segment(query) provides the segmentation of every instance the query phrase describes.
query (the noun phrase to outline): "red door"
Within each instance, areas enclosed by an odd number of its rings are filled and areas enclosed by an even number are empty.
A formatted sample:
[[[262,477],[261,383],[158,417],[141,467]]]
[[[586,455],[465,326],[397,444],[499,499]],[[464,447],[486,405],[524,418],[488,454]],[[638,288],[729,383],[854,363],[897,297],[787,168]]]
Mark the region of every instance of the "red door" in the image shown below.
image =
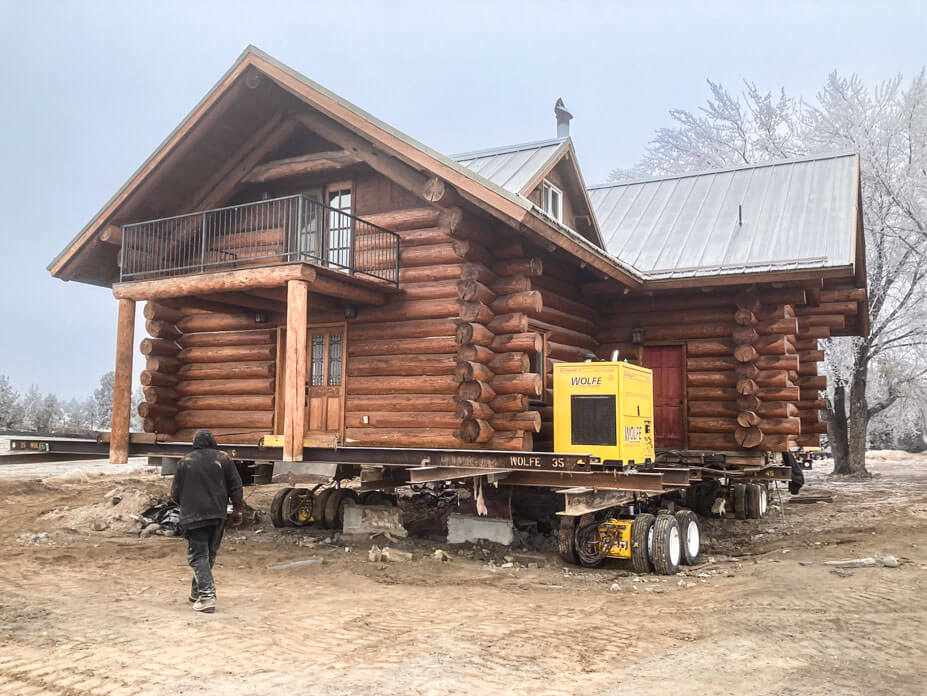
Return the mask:
[[[644,350],[644,366],[653,371],[653,381],[655,446],[667,448],[685,448],[685,436],[683,412],[684,402],[683,394],[684,382],[684,359],[682,346],[647,346]]]

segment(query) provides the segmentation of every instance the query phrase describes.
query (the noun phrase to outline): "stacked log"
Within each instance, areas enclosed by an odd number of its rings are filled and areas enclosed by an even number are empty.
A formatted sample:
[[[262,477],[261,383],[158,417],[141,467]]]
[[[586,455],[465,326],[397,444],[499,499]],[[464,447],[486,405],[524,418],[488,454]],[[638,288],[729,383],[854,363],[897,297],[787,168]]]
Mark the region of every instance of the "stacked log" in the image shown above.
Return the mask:
[[[400,237],[399,284],[404,293],[384,306],[360,310],[357,318],[351,323],[347,348],[347,382],[345,402],[345,443],[361,446],[464,448],[472,444],[464,439],[455,399],[463,381],[480,385],[487,375],[477,353],[458,354],[457,328],[462,316],[481,327],[494,316],[488,306],[494,297],[486,285],[494,278],[483,262],[489,255],[473,240],[460,238],[461,216],[436,209],[422,207],[367,216],[368,221],[397,233]],[[357,243],[370,248],[377,238],[358,238]]]
[[[208,428],[227,442],[252,443],[273,430],[275,381],[276,332],[265,324],[258,324],[254,313],[215,310],[209,303],[190,298],[173,301],[169,305],[149,302],[144,310],[152,338],[143,340],[141,350],[149,361],[141,376],[146,400],[139,408],[146,431],[164,433],[180,440],[190,440],[197,429]]]
[[[147,302],[143,313],[146,319],[146,329],[150,337],[142,340],[139,350],[146,359],[146,369],[142,371],[140,378],[145,399],[137,408],[142,421],[144,431],[172,435],[178,429],[176,419],[178,394],[175,388],[179,380],[176,373],[181,364],[178,355],[182,349],[176,341],[182,334],[177,325],[184,317],[180,312],[162,304]]]
[[[755,292],[745,291],[736,296],[735,303],[737,309],[734,316],[735,323],[739,328],[733,332],[734,348],[734,358],[737,363],[734,374],[737,378],[736,387],[738,395],[736,420],[734,430],[734,438],[741,447],[752,448],[762,443],[765,435],[759,426],[762,419],[758,413],[762,402],[758,395],[759,387],[756,379],[760,374],[755,362],[759,356],[756,346],[759,336],[755,328],[759,322],[756,315],[760,307],[759,299]]]
[[[806,302],[806,291],[800,288],[752,289],[623,298],[605,313],[598,354],[604,358],[613,346],[628,353],[633,328],[643,328],[646,343],[655,342],[679,343],[685,345],[688,448],[724,451],[748,449],[775,451],[784,450],[796,441],[802,431],[799,408],[801,358],[796,348],[799,323],[791,302]]]

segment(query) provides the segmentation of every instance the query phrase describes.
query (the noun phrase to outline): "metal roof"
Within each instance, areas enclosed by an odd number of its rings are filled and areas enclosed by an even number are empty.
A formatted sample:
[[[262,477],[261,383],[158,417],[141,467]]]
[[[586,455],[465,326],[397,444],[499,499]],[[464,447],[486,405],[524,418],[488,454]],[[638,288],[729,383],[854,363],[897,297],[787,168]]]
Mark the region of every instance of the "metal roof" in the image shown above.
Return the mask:
[[[856,219],[858,204],[858,155],[843,153],[640,181],[589,187],[588,192],[609,254],[642,273],[649,280],[852,266],[855,260]]]
[[[496,185],[516,194],[524,194],[529,186],[550,163],[568,144],[569,138],[554,139],[451,155],[457,162]]]

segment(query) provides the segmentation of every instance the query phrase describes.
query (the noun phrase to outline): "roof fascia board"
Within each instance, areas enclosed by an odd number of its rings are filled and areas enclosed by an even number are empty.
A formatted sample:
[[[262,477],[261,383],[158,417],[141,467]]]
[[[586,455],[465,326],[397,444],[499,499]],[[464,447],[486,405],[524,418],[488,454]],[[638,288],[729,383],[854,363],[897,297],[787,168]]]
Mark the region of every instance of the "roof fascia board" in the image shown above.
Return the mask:
[[[739,285],[753,283],[796,282],[826,278],[841,278],[854,277],[854,269],[852,265],[836,267],[815,269],[777,271],[771,271],[725,275],[701,276],[661,280],[645,279],[643,283],[643,290],[655,289],[680,289],[707,286]]]
[[[569,148],[569,140],[564,140],[551,154],[538,171],[518,192],[519,195],[524,196],[531,191],[543,181],[560,160]]]
[[[116,209],[190,132],[203,115],[211,108],[248,66],[247,58],[250,52],[246,49],[235,62],[194,107],[180,123],[155,149],[152,153],[94,216],[91,220],[58,254],[47,267],[53,276],[58,276],[67,262],[86,244],[101,225],[113,214]]]

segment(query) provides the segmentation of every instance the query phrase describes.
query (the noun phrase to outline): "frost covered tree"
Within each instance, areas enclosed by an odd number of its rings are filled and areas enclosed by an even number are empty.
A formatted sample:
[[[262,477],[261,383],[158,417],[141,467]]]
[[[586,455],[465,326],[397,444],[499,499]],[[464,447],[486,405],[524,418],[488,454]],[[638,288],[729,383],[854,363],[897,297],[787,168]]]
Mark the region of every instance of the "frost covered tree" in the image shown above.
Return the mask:
[[[99,387],[94,390],[95,414],[95,427],[99,429],[106,429],[110,428],[111,420],[114,378],[114,372],[111,371],[104,374],[100,379]]]
[[[22,427],[22,405],[19,393],[15,389],[6,375],[0,375],[0,430],[10,430]]]
[[[893,413],[904,393],[907,403],[915,403],[911,390],[923,384],[927,338],[927,151],[927,78],[923,71],[907,83],[900,75],[868,89],[856,75],[844,78],[833,72],[813,100],[795,99],[781,89],[776,93],[764,92],[748,81],[740,94],[733,94],[721,85],[709,81],[710,98],[697,112],[671,110],[674,126],[658,130],[642,160],[632,170],[615,170],[613,181],[755,163],[812,154],[854,151],[861,156],[862,202],[866,238],[871,331],[865,338],[832,338],[825,347],[827,373],[830,378],[832,406],[826,415],[835,464],[834,473],[866,475],[865,454],[870,420]],[[895,370],[890,381],[870,379],[875,366],[892,364]]]

